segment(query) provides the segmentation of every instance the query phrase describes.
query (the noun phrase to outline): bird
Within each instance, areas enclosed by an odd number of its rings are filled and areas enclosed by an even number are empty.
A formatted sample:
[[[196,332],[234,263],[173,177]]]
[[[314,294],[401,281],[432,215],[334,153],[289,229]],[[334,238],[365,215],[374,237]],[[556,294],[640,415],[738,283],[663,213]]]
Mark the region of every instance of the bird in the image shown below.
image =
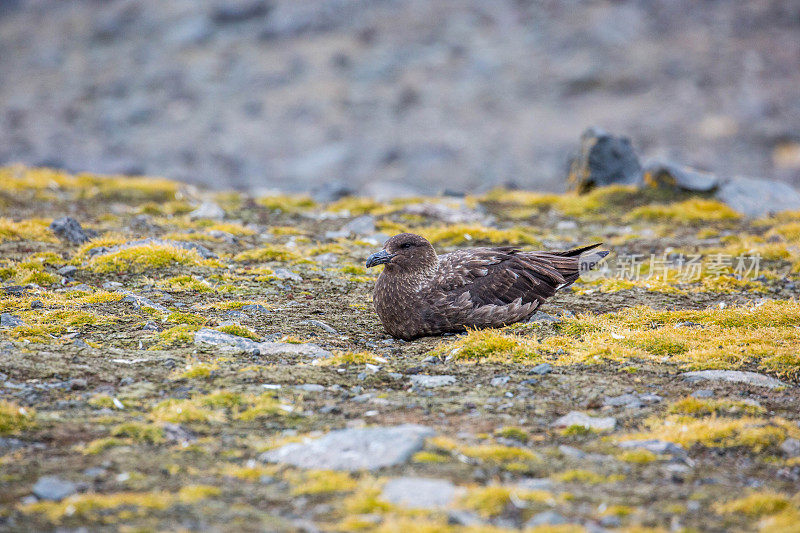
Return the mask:
[[[366,262],[366,268],[385,265],[375,284],[373,299],[377,313],[387,333],[393,337],[408,341],[421,337],[463,332],[469,329],[500,327],[529,319],[540,305],[558,290],[571,284],[580,276],[581,271],[593,268],[609,251],[598,251],[586,254],[603,244],[599,243],[564,251],[524,251],[514,246],[466,248],[439,255],[429,241],[417,234],[402,233],[387,239],[382,250],[369,256]]]

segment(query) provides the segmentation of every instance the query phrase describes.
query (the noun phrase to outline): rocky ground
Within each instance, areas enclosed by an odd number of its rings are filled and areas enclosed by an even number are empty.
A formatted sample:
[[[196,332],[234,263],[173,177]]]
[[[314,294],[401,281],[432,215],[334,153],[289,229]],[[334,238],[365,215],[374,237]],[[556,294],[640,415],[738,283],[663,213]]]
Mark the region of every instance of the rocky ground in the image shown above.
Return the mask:
[[[800,212],[748,219],[715,200],[650,188],[606,187],[578,197],[497,190],[479,197],[411,199],[389,203],[354,197],[323,205],[299,196],[250,197],[236,193],[207,193],[165,180],[111,178],[17,167],[0,169],[0,276],[3,282],[0,310],[0,530],[88,530],[450,531],[796,531],[800,518],[800,398],[800,303],[796,301],[800,253]],[[372,308],[370,294],[376,272],[363,270],[363,261],[389,235],[405,228],[427,235],[439,250],[493,243],[558,249],[601,240],[614,252],[605,268],[549,301],[531,323],[405,343],[386,336]],[[703,268],[694,276],[684,276],[691,257],[700,255]],[[758,256],[758,273],[738,263]]]
[[[631,138],[636,149],[647,157],[667,157],[729,177],[737,174],[800,183],[800,4],[795,0],[734,1],[654,0],[615,1],[435,0],[3,0],[0,11],[0,164],[22,163],[93,172],[156,175],[219,188],[308,191],[335,179],[360,194],[435,193],[445,190],[484,192],[498,185],[514,183],[525,188],[563,191],[563,168],[582,131],[592,124]]]

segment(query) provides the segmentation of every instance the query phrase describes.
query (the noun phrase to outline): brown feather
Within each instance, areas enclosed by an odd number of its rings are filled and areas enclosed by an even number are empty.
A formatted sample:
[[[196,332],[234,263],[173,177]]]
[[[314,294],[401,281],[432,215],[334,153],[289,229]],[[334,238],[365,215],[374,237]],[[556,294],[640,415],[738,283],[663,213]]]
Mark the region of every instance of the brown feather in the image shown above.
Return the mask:
[[[542,302],[554,295],[557,290],[574,282],[580,276],[581,254],[596,248],[597,244],[571,250],[552,252],[525,252],[513,247],[463,249],[439,256],[424,238],[413,234],[400,234],[388,240],[380,255],[387,266],[379,277],[374,293],[375,308],[390,335],[406,339],[457,331],[473,327],[497,327],[528,319]]]

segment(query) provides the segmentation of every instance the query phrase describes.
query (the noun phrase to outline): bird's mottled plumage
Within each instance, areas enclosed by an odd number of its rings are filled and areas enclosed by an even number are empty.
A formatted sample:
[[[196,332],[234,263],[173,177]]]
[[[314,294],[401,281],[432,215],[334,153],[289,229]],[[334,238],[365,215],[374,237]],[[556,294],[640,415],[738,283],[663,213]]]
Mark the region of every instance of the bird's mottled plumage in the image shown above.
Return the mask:
[[[459,250],[438,256],[430,242],[418,235],[404,232],[389,239],[382,250],[368,258],[367,267],[386,264],[375,285],[374,300],[379,317],[390,336],[406,339],[463,331],[467,328],[498,327],[528,319],[542,302],[554,294],[556,290],[572,283],[579,277],[581,268],[591,268],[595,264],[580,255],[599,246],[598,244],[562,252],[526,252],[513,247],[477,248]],[[594,262],[605,256],[608,252],[595,252]]]

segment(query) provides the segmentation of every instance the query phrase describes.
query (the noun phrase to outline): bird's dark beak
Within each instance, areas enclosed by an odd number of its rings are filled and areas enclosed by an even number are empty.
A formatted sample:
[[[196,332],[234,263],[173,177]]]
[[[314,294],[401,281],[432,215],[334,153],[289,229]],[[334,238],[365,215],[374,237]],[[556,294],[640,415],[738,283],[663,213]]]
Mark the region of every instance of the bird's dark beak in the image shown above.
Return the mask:
[[[386,250],[382,250],[369,256],[366,262],[366,267],[369,268],[382,264],[388,263],[394,256],[389,254]]]

